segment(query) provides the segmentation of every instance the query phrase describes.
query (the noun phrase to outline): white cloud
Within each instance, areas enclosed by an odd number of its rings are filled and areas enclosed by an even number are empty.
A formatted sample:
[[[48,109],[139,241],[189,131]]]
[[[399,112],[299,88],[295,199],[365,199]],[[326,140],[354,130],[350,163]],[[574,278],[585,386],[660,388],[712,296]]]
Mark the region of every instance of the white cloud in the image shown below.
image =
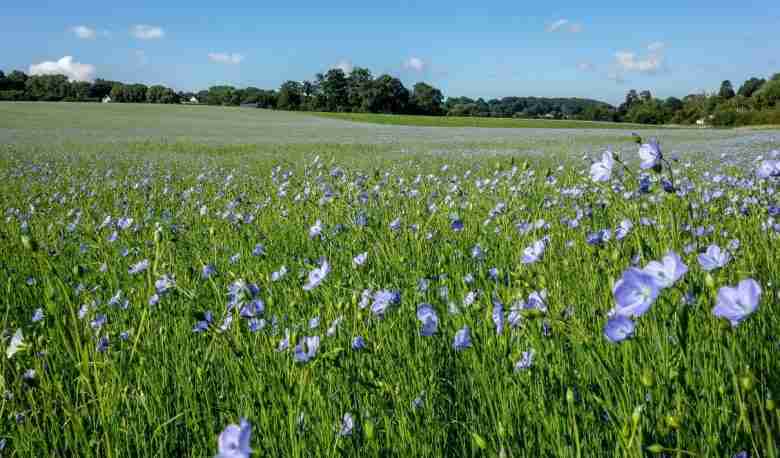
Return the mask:
[[[96,31],[89,27],[83,25],[73,26],[70,30],[79,38],[82,39],[95,39],[97,35]]]
[[[578,70],[587,72],[595,70],[595,66],[593,63],[587,62],[581,62],[577,64],[577,66]]]
[[[131,33],[136,38],[144,40],[159,39],[165,37],[165,32],[161,27],[142,24],[132,26]]]
[[[337,69],[341,69],[345,74],[349,74],[351,73],[353,69],[353,65],[351,61],[345,59],[341,59],[333,68]]]
[[[548,25],[547,30],[549,32],[554,32],[559,30],[569,23],[569,19],[560,19]]]
[[[662,51],[665,47],[665,43],[659,41],[658,42],[654,42],[649,45],[648,46],[648,50],[651,52],[658,52]]]
[[[639,58],[636,53],[628,51],[619,51],[615,53],[616,62],[620,70],[627,72],[637,72],[651,74],[658,72],[663,67],[665,58],[664,53],[665,45],[661,42],[654,42],[647,46],[648,54]]]
[[[403,68],[409,70],[417,71],[418,72],[422,72],[428,65],[421,59],[417,57],[411,57],[403,63]]]
[[[235,65],[240,63],[244,60],[244,56],[242,54],[234,53],[209,53],[208,56],[209,59],[214,62],[227,64],[231,64]]]
[[[84,64],[73,61],[73,56],[66,56],[56,61],[45,61],[38,64],[34,64],[29,67],[29,74],[34,75],[61,74],[67,76],[72,81],[93,81],[95,73],[95,66],[88,64]]]
[[[578,23],[572,23],[570,20],[562,18],[550,24],[546,28],[547,32],[554,32],[563,31],[573,33],[580,33],[583,29],[582,25]]]

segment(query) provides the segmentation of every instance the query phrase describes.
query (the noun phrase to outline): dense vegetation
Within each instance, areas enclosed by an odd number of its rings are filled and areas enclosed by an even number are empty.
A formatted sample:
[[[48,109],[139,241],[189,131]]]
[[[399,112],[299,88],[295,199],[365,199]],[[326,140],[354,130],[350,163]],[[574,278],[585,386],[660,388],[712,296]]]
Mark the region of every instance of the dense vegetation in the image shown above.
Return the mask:
[[[682,98],[670,97],[664,100],[654,98],[650,91],[629,90],[624,103],[616,108],[604,102],[580,98],[509,97],[488,100],[463,97],[444,97],[442,91],[424,82],[419,82],[409,89],[397,78],[385,74],[375,78],[368,69],[356,67],[348,75],[340,68],[317,74],[313,80],[284,82],[278,90],[265,90],[253,87],[237,88],[227,85],[214,86],[196,93],[178,92],[160,85],[127,84],[99,79],[92,82],[70,81],[63,75],[28,75],[18,70],[5,75],[0,71],[0,100],[75,101],[98,101],[107,96],[114,102],[171,104],[190,101],[194,96],[198,102],[210,105],[242,106],[298,111],[370,113],[509,118],[540,118],[627,122],[642,124],[696,124],[730,126],[762,124],[780,124],[780,72],[768,79],[750,77],[736,92],[730,81],[724,81],[717,93],[690,94]]]
[[[251,457],[644,457],[652,453],[670,457],[778,457],[780,370],[778,351],[780,265],[777,261],[780,164],[777,133],[686,129],[668,130],[662,154],[651,141],[641,148],[628,137],[597,142],[591,131],[527,130],[516,138],[537,140],[523,148],[546,154],[493,151],[494,144],[470,145],[480,131],[458,138],[459,129],[425,131],[428,136],[452,137],[450,146],[409,137],[416,129],[393,126],[349,126],[293,113],[221,108],[192,110],[178,105],[0,104],[0,279],[0,452],[3,456],[188,457]],[[226,445],[242,416],[253,429],[236,451]],[[169,141],[185,132],[192,134],[190,145]],[[256,143],[261,136],[276,136],[280,143]],[[384,144],[359,144],[385,135]],[[731,141],[716,148],[713,139]],[[600,154],[609,143],[615,153]]]
[[[780,124],[780,73],[776,73],[768,80],[754,77],[746,80],[736,92],[729,80],[723,81],[719,90],[710,94],[690,94],[681,99],[672,97],[662,100],[652,97],[650,90],[638,93],[634,90],[629,91],[624,102],[618,108],[614,115],[616,119],[643,124],[695,124],[699,119],[707,125],[727,126]]]

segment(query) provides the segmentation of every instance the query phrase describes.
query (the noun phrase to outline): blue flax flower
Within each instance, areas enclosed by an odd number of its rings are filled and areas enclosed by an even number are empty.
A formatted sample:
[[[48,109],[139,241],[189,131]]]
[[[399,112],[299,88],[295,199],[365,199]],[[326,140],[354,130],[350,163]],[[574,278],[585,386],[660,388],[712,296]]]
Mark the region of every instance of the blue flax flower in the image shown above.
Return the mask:
[[[454,337],[453,342],[453,348],[457,351],[461,351],[471,347],[472,343],[471,344],[470,330],[468,326],[464,326],[464,327],[457,331]]]
[[[642,270],[635,268],[630,268],[623,273],[622,278],[615,283],[613,290],[613,294],[616,304],[612,311],[612,314],[627,317],[638,317],[644,315],[652,305],[658,296],[660,290],[655,278]]]
[[[251,426],[248,421],[242,418],[239,425],[231,424],[226,427],[219,436],[218,441],[218,453],[217,458],[248,458],[253,451],[250,447],[251,431]]]
[[[632,336],[635,330],[635,324],[631,319],[624,316],[617,315],[610,318],[607,322],[604,328],[604,335],[611,343],[618,343]]]
[[[761,293],[761,287],[754,279],[746,279],[739,282],[736,287],[721,287],[718,291],[716,305],[711,312],[717,317],[728,319],[734,328],[757,310]]]

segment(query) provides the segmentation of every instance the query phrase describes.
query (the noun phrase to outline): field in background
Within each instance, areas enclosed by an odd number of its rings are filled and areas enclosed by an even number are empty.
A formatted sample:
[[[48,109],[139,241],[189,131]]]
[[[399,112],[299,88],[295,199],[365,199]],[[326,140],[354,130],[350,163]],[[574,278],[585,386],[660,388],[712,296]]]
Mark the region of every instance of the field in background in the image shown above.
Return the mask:
[[[108,104],[23,102],[11,103],[0,103],[0,143],[19,145],[71,145],[80,149],[122,148],[127,144],[131,150],[148,148],[166,150],[252,150],[251,145],[266,145],[258,150],[266,151],[289,147],[311,150],[314,145],[338,147],[343,144],[357,150],[360,144],[372,151],[419,153],[515,154],[520,153],[557,155],[597,151],[608,146],[615,148],[632,147],[631,133],[636,131],[645,136],[663,136],[668,150],[680,148],[700,150],[740,141],[759,141],[765,134],[760,130],[745,131],[649,128],[638,130],[623,124],[616,124],[614,128],[607,128],[610,124],[579,122],[577,129],[568,129],[556,121],[541,121],[540,127],[490,129],[474,127],[455,127],[445,128],[364,123],[316,116],[306,113],[275,111],[230,107],[134,104]],[[475,120],[482,118],[445,118]],[[483,119],[487,121],[502,121],[498,119]],[[523,120],[505,120],[515,123]]]
[[[351,113],[317,112],[312,114],[321,117],[367,123],[409,126],[501,128],[543,128],[566,129],[654,129],[659,127],[638,124],[589,121],[541,119],[503,118],[442,116],[404,115],[363,113]]]
[[[756,179],[758,161],[780,147],[780,130],[643,129],[642,136],[657,135],[674,172],[648,173],[646,192],[641,191],[637,152],[628,129],[495,129],[367,124],[293,113],[233,108],[150,105],[0,103],[0,341],[0,456],[215,456],[219,432],[243,416],[253,425],[252,456],[499,456],[642,457],[660,449],[668,456],[778,456],[780,345],[780,266],[777,262],[777,181]],[[671,251],[678,252],[689,271],[661,293],[627,340],[612,344],[603,335],[609,312],[616,305],[611,286],[632,265],[643,267]],[[759,308],[735,328],[711,315],[719,289],[753,277],[763,288]],[[593,183],[589,167],[610,146],[628,167],[616,167],[609,182]],[[712,244],[732,252],[725,266],[705,272],[696,255]],[[536,261],[523,263],[527,249],[540,240],[545,248]],[[431,321],[419,311],[436,311],[435,333],[421,336]],[[672,178],[679,194],[666,192],[660,176]],[[470,346],[457,337],[467,326]],[[22,346],[11,344],[16,332],[23,334]]]

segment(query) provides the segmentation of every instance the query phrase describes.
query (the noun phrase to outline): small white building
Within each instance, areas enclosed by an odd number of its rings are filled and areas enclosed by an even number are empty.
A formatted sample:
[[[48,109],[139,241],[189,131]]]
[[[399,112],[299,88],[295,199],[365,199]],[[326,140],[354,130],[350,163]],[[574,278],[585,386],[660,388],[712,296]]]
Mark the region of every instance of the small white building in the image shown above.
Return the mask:
[[[102,99],[102,103],[111,103],[112,101],[111,97],[108,95],[107,95]]]
[[[697,127],[705,127],[706,125],[706,121],[702,118],[698,119],[697,118],[696,123]]]
[[[189,103],[194,104],[198,104],[199,102],[199,100],[194,96],[193,96],[189,99]]]

